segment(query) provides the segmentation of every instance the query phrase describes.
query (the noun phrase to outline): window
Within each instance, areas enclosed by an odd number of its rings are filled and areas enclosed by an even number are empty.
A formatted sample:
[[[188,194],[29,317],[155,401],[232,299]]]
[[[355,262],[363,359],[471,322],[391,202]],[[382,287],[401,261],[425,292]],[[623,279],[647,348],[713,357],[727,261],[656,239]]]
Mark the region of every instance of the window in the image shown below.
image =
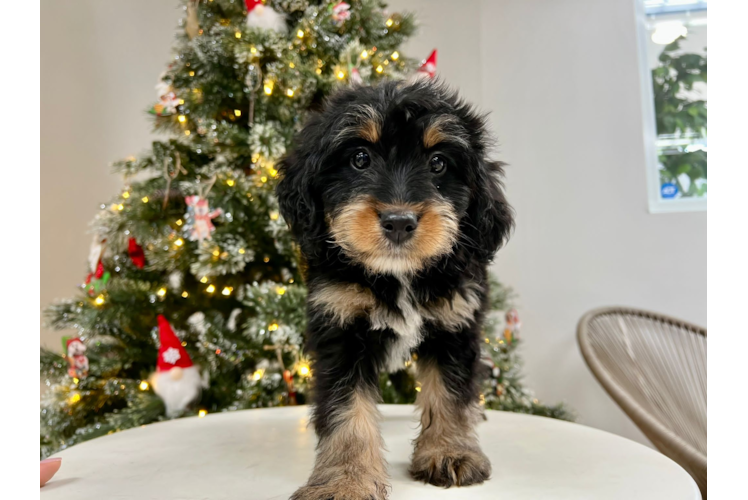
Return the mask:
[[[707,210],[707,0],[636,0],[638,12],[641,77],[647,176],[650,213]]]

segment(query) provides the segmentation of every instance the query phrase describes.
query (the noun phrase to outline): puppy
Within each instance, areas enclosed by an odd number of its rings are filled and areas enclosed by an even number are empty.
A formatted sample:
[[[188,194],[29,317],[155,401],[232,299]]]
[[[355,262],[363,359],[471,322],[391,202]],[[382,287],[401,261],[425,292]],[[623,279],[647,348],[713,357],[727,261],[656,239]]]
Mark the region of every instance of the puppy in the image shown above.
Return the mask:
[[[358,87],[338,92],[328,100],[322,111],[312,116],[297,137],[294,148],[280,164],[282,178],[277,188],[280,210],[300,248],[309,292],[307,350],[312,357],[314,380],[312,421],[319,439],[315,466],[308,483],[294,493],[292,500],[350,499],[385,500],[389,487],[378,422],[378,381],[381,370],[400,370],[415,352],[420,390],[416,403],[422,414],[410,471],[414,479],[445,487],[483,483],[491,473],[491,464],[480,448],[474,428],[482,415],[479,401],[481,329],[488,298],[487,266],[513,226],[512,213],[500,185],[501,165],[487,158],[488,139],[484,118],[441,83],[422,81],[413,83],[392,82],[373,87]]]

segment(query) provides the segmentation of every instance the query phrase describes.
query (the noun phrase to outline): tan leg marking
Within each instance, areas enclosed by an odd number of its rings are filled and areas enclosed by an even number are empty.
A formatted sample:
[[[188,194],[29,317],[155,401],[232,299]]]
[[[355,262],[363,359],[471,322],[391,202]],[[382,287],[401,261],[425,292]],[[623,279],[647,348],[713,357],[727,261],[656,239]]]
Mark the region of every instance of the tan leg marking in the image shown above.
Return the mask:
[[[410,472],[414,479],[444,487],[469,485],[482,482],[488,479],[491,473],[491,463],[480,448],[474,428],[481,418],[481,410],[477,401],[466,407],[458,403],[455,396],[448,391],[436,366],[430,362],[418,362],[418,379],[422,386],[415,403],[422,410],[421,421],[421,432],[416,441]]]
[[[349,403],[333,417],[337,425],[333,434],[323,439],[318,443],[315,467],[306,485],[296,491],[290,500],[386,500],[389,489],[386,465],[382,452],[383,442],[379,429],[379,421],[381,417],[376,406],[376,400],[372,391],[356,389]]]

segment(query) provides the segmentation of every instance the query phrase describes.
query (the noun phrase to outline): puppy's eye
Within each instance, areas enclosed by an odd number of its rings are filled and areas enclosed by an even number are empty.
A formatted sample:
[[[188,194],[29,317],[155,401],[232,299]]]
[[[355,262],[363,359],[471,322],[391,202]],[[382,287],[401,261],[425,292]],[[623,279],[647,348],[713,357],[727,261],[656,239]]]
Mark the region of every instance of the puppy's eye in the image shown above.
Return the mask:
[[[443,173],[446,169],[447,165],[447,159],[440,155],[435,155],[431,157],[429,163],[431,172],[435,174],[439,174]]]
[[[354,168],[359,169],[365,169],[370,165],[371,161],[369,154],[365,151],[359,150],[351,156],[350,163]]]

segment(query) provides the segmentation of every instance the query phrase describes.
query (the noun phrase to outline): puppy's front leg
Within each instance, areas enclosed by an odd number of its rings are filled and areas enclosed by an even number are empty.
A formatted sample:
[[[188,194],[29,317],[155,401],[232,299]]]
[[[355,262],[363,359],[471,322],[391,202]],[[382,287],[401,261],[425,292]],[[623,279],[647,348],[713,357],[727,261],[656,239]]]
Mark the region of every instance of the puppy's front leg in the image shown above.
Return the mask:
[[[453,334],[446,332],[437,339],[426,340],[419,349],[417,365],[418,380],[422,386],[415,403],[421,410],[421,431],[416,441],[410,471],[414,479],[444,487],[469,485],[482,482],[489,478],[491,471],[490,461],[480,449],[475,431],[476,424],[481,420],[482,414],[479,404],[479,376],[478,372],[480,348],[478,343],[468,332]]]
[[[379,429],[380,415],[376,406],[378,398],[378,370],[375,362],[376,354],[372,353],[354,332],[349,332],[347,337],[339,337],[317,346],[313,368],[315,376],[313,422],[319,439],[314,469],[306,485],[294,493],[291,500],[385,500],[389,489],[385,463],[382,453],[382,440]]]

